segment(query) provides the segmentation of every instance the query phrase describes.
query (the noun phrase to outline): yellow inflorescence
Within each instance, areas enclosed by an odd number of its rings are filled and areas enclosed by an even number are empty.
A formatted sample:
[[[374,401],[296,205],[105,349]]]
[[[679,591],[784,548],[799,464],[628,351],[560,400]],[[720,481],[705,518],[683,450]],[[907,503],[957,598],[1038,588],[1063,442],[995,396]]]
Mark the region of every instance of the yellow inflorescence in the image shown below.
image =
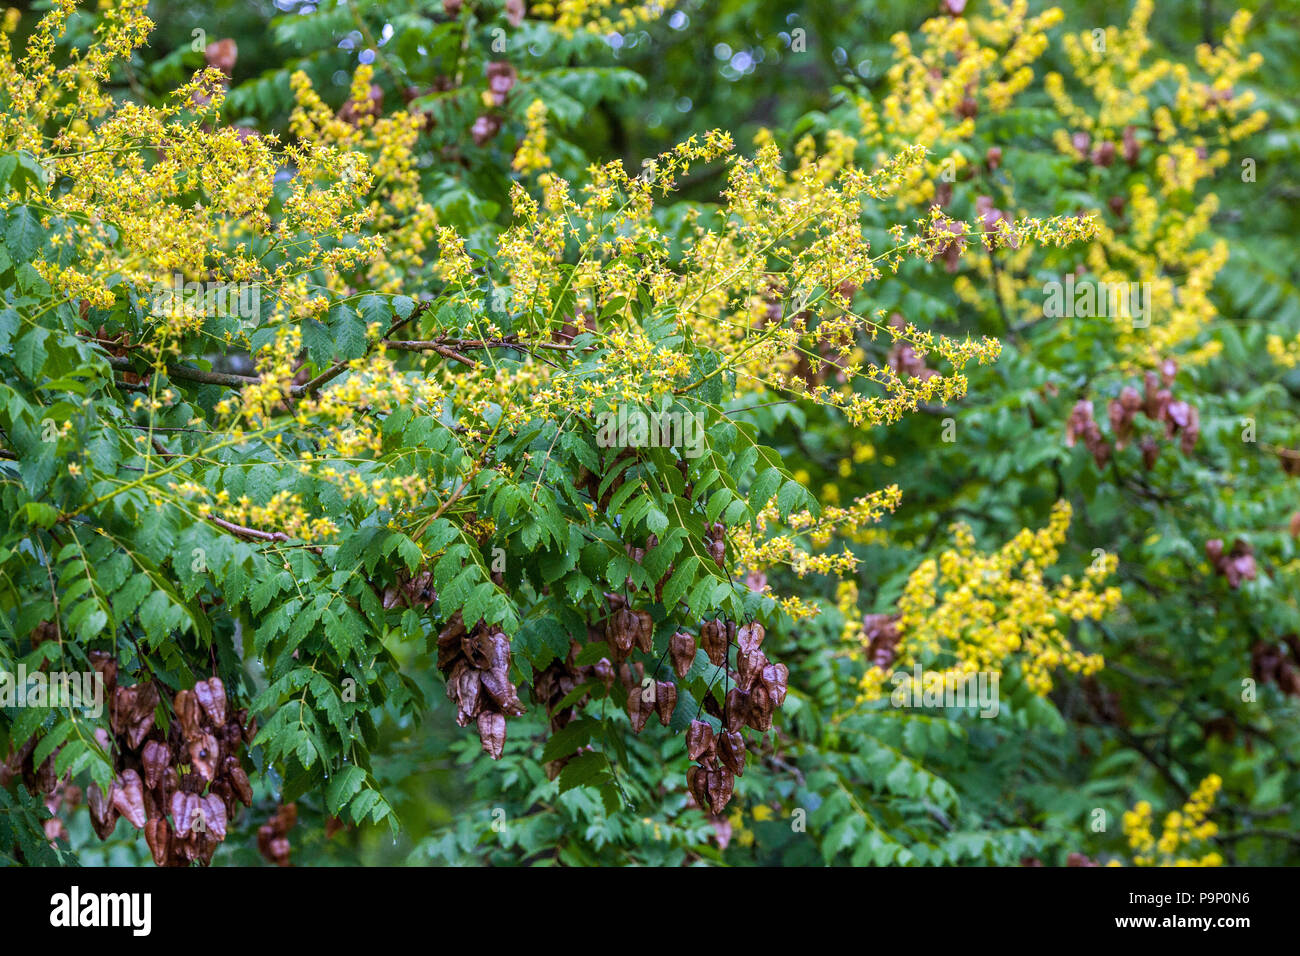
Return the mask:
[[[1153,811],[1149,802],[1141,801],[1123,815],[1123,830],[1133,855],[1133,864],[1139,866],[1193,866],[1211,867],[1223,864],[1219,852],[1209,851],[1198,857],[1186,852],[1214,837],[1218,831],[1217,825],[1208,819],[1210,810],[1222,785],[1221,777],[1212,773],[1202,781],[1181,809],[1166,815],[1159,839],[1152,831]]]
[[[1054,507],[1048,526],[1038,531],[1023,530],[993,554],[978,553],[969,527],[954,525],[954,548],[920,564],[910,577],[898,604],[898,641],[893,669],[906,672],[918,663],[935,672],[958,677],[979,672],[1002,672],[1010,663],[1018,664],[1029,689],[1044,695],[1052,688],[1051,671],[1061,668],[1088,675],[1104,666],[1101,656],[1080,651],[1070,645],[1061,629],[1062,620],[1100,619],[1120,602],[1120,589],[1100,585],[1115,570],[1115,557],[1106,554],[1090,565],[1079,582],[1066,574],[1056,586],[1045,580],[1044,571],[1056,562],[1070,523],[1071,509],[1063,500]],[[873,663],[861,680],[861,700],[878,699],[891,675]],[[845,628],[851,642],[864,647],[868,640],[861,627],[861,618],[846,591],[841,593],[841,609],[855,626]]]

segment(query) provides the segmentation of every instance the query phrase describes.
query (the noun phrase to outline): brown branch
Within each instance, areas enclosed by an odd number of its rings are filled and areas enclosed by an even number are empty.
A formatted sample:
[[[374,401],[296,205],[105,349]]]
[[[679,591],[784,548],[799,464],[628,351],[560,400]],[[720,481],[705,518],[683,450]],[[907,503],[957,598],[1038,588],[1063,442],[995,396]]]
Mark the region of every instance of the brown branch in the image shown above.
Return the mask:
[[[169,377],[204,384],[211,384],[239,388],[262,381],[257,377],[207,371],[169,364],[164,367]],[[119,371],[133,371],[132,362],[128,357],[106,356],[111,367]]]
[[[240,537],[246,537],[269,541],[289,541],[289,536],[282,532],[269,532],[249,527],[238,525],[215,516],[208,516],[208,520],[220,527]]]

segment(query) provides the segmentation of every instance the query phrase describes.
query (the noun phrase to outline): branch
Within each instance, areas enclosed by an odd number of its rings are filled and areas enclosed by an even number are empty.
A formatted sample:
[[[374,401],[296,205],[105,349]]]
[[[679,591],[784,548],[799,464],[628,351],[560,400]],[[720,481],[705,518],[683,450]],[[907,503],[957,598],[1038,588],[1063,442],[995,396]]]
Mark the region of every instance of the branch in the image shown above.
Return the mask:
[[[168,376],[175,379],[191,381],[203,384],[211,384],[239,388],[262,381],[258,377],[207,371],[169,364],[165,368]],[[107,359],[111,367],[119,371],[133,371],[131,360],[127,357],[121,357],[109,355]]]

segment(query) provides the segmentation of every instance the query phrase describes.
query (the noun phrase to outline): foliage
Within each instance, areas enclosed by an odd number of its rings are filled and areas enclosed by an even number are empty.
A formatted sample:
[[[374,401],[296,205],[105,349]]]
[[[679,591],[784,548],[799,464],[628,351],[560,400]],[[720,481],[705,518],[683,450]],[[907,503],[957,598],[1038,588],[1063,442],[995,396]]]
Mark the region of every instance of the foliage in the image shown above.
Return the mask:
[[[212,861],[477,863],[642,864],[1279,863],[1295,858],[1300,647],[1294,602],[1295,359],[1300,328],[1284,155],[1296,139],[1294,14],[1219,12],[1152,23],[1153,6],[951,2],[923,18],[907,3],[791,14],[761,0],[716,4],[329,1],[250,26],[247,5],[177,6],[120,0],[92,11],[58,0],[35,26],[10,14],[0,45],[0,671],[117,674],[107,708],[5,706],[0,724],[0,853],[25,862],[145,862],[128,791],[146,738],[178,755],[243,708],[220,752],[254,787]],[[896,696],[922,671],[940,684],[991,675],[997,706],[900,706]],[[224,785],[199,755],[179,769],[184,790]],[[222,692],[202,727],[186,695]],[[1151,833],[1152,805],[1181,807]]]

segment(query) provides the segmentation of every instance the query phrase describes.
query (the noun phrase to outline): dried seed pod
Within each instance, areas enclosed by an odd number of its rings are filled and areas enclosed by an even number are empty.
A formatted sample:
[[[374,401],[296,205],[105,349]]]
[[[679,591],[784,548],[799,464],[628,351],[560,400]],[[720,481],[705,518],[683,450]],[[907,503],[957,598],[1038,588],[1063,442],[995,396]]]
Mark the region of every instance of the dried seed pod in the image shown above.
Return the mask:
[[[695,801],[702,811],[710,807],[710,800],[707,779],[707,768],[695,765],[688,767],[687,776],[687,786]]]
[[[133,770],[125,770],[112,786],[110,795],[114,808],[137,829],[143,828],[148,819],[144,803],[144,791],[143,784],[137,772]]]
[[[154,740],[146,743],[141,757],[144,774],[145,785],[151,790],[156,789],[161,782],[165,771],[170,765],[170,749],[161,742]]]
[[[235,756],[227,756],[224,767],[225,774],[236,796],[247,806],[252,807],[253,792],[250,781],[246,773]]]
[[[636,614],[623,607],[611,613],[607,626],[607,639],[616,654],[621,659],[630,653],[637,640],[638,624]]]
[[[653,653],[653,619],[648,612],[643,610],[634,612],[636,621],[636,642],[639,649],[647,653]]]
[[[633,687],[628,694],[627,710],[633,730],[638,734],[643,730],[647,723],[653,708],[652,702],[645,699],[646,695],[639,687]]]
[[[700,635],[702,648],[715,666],[724,666],[727,659],[728,641],[724,623],[717,619],[705,622],[701,627]]]
[[[227,820],[226,807],[220,797],[213,793],[209,793],[206,798],[201,798],[199,808],[202,815],[205,820],[206,833],[210,834],[214,840],[219,842],[225,839],[227,831]]]
[[[788,667],[783,664],[776,664],[768,663],[762,670],[760,678],[771,697],[773,704],[778,707],[783,705],[788,689]]]
[[[206,681],[201,681],[196,683],[193,690],[194,695],[214,726],[222,726],[226,720],[227,699],[223,683],[220,678],[215,676]]]
[[[728,768],[719,766],[708,768],[707,772],[707,793],[710,809],[714,815],[720,814],[730,800],[734,790],[735,775]]]
[[[746,756],[746,747],[743,736],[740,732],[725,732],[718,738],[718,755],[722,764],[738,776],[743,775]]]
[[[167,821],[164,817],[153,817],[147,821],[144,828],[146,841],[149,847],[154,861],[157,866],[165,866],[170,857],[171,843],[171,828]]]
[[[740,685],[746,689],[750,688],[761,673],[763,669],[769,662],[761,650],[755,648],[747,652],[741,650],[737,655],[737,662]]]
[[[191,763],[195,771],[206,781],[210,781],[215,778],[217,764],[219,757],[219,746],[212,734],[204,732],[188,740],[188,749]]]
[[[655,708],[662,726],[668,726],[676,706],[677,698],[677,688],[672,682],[664,681],[657,681],[655,687]]]
[[[762,625],[756,622],[752,622],[739,628],[735,636],[736,641],[741,652],[748,655],[758,650],[765,636],[765,630]]]
[[[671,637],[669,647],[669,652],[674,671],[679,679],[684,678],[693,664],[696,652],[696,640],[690,633],[679,631]]]
[[[87,791],[87,799],[92,826],[100,840],[105,840],[113,833],[119,814],[110,796],[105,796],[99,785],[91,782]]]
[[[506,723],[504,715],[494,712],[484,712],[478,716],[477,724],[483,751],[496,761],[503,755],[504,744],[506,736]]]
[[[687,732],[687,750],[689,759],[696,760],[703,755],[713,752],[715,745],[715,739],[712,727],[709,723],[701,720],[694,720],[689,726]]]
[[[199,812],[200,798],[195,794],[178,789],[173,795],[170,804],[174,827],[174,833],[178,838],[185,839],[191,832]]]
[[[765,686],[759,682],[749,693],[747,718],[745,722],[754,729],[761,732],[765,732],[771,728],[774,705],[770,694]]]
[[[201,706],[195,694],[189,690],[183,690],[174,695],[173,706],[183,735],[187,740],[200,734]]]
[[[738,731],[749,720],[749,694],[739,688],[734,687],[727,693],[724,708],[725,717],[724,728],[727,732]]]
[[[106,693],[111,696],[115,694],[118,665],[115,657],[104,651],[92,651],[88,656],[91,663],[95,670],[103,676]]]

